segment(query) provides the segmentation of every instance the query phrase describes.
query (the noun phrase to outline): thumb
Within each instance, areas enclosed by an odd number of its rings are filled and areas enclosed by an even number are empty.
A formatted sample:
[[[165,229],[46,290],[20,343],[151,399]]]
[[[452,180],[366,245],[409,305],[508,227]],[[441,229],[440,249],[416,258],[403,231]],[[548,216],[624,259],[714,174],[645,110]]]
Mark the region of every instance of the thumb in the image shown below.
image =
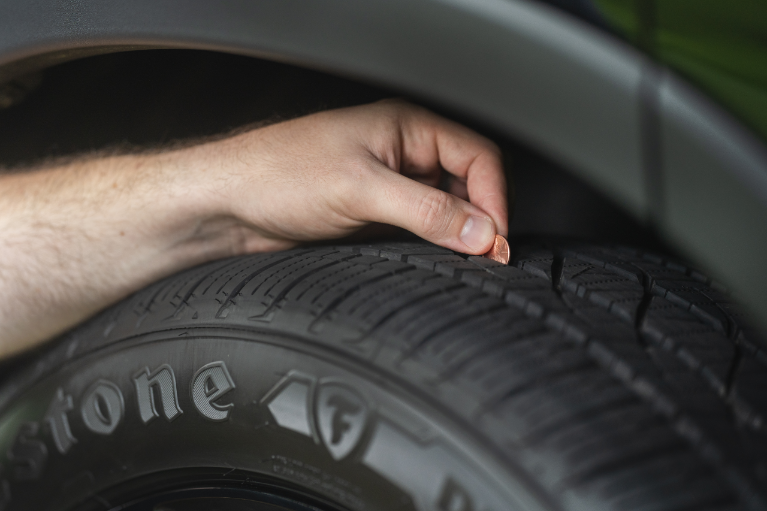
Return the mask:
[[[455,196],[407,178],[383,166],[376,174],[380,177],[367,188],[366,198],[361,203],[370,208],[367,220],[391,224],[404,228],[425,239],[434,243],[459,252],[479,255],[487,252],[493,245],[496,232],[496,228],[491,217],[481,209]]]

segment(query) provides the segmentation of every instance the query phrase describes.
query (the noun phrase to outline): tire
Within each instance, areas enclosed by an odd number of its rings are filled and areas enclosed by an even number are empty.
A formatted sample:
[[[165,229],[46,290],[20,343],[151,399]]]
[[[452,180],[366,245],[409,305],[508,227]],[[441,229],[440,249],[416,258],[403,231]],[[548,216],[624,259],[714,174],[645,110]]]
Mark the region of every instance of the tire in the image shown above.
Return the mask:
[[[132,511],[325,509],[454,511],[767,509],[767,356],[756,347],[725,290],[689,267],[639,250],[575,243],[511,245],[516,254],[509,267],[419,242],[308,248],[228,259],[199,266],[149,286],[59,339],[33,361],[6,379],[0,391],[0,452],[5,452],[0,479],[0,510],[119,510]]]

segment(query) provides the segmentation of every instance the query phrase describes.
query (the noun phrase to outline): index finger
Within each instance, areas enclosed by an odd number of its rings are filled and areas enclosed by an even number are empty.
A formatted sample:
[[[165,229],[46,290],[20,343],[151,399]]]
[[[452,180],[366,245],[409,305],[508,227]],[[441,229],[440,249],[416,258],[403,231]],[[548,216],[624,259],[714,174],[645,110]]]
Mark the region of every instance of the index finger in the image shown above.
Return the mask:
[[[403,140],[402,163],[406,166],[425,168],[439,165],[448,172],[466,181],[470,202],[484,211],[493,219],[498,233],[505,236],[508,234],[508,209],[507,186],[500,150],[492,141],[463,126],[420,108],[414,107],[407,112],[402,120]]]

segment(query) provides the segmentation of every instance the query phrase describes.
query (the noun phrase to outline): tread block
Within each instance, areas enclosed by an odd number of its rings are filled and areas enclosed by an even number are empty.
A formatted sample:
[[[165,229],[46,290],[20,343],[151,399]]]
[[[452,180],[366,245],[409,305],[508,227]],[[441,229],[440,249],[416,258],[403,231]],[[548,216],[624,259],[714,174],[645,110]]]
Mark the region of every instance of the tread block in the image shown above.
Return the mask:
[[[414,265],[419,268],[427,270],[434,270],[436,264],[441,263],[456,263],[454,264],[467,263],[464,259],[459,256],[452,254],[447,254],[443,255],[440,254],[436,255],[413,255],[407,256],[407,262]],[[469,268],[474,269],[474,265],[470,265]]]
[[[454,253],[450,250],[434,246],[405,248],[401,249],[395,246],[388,246],[380,249],[380,257],[401,262],[406,262],[407,258],[411,256],[424,255],[453,255]]]
[[[553,256],[541,256],[532,259],[526,258],[515,262],[515,266],[520,269],[534,276],[551,281],[552,277],[551,269],[553,261]]]

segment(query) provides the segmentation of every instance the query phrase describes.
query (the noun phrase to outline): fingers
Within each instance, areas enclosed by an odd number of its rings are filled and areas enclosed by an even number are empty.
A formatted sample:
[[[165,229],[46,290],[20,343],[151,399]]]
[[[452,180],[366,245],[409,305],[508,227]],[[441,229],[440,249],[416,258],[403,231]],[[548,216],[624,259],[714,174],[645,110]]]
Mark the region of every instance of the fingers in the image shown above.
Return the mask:
[[[365,216],[360,220],[379,222],[395,225],[404,228],[429,241],[460,252],[479,255],[487,252],[492,246],[496,232],[494,220],[486,213],[479,208],[453,195],[410,179],[392,171],[379,163],[378,168],[374,173],[374,177],[358,203],[359,213]]]
[[[450,182],[448,187],[446,191],[466,201],[470,200],[466,181],[462,180],[463,179],[454,178]]]
[[[441,167],[458,178],[454,182],[465,182],[466,192],[462,190],[460,184],[454,184],[455,191],[460,194],[467,193],[471,203],[491,216],[500,235],[508,235],[508,211],[507,188],[500,151],[494,143],[469,129],[418,107],[404,106],[404,113],[402,118],[403,142],[402,165],[406,168],[424,169]]]

